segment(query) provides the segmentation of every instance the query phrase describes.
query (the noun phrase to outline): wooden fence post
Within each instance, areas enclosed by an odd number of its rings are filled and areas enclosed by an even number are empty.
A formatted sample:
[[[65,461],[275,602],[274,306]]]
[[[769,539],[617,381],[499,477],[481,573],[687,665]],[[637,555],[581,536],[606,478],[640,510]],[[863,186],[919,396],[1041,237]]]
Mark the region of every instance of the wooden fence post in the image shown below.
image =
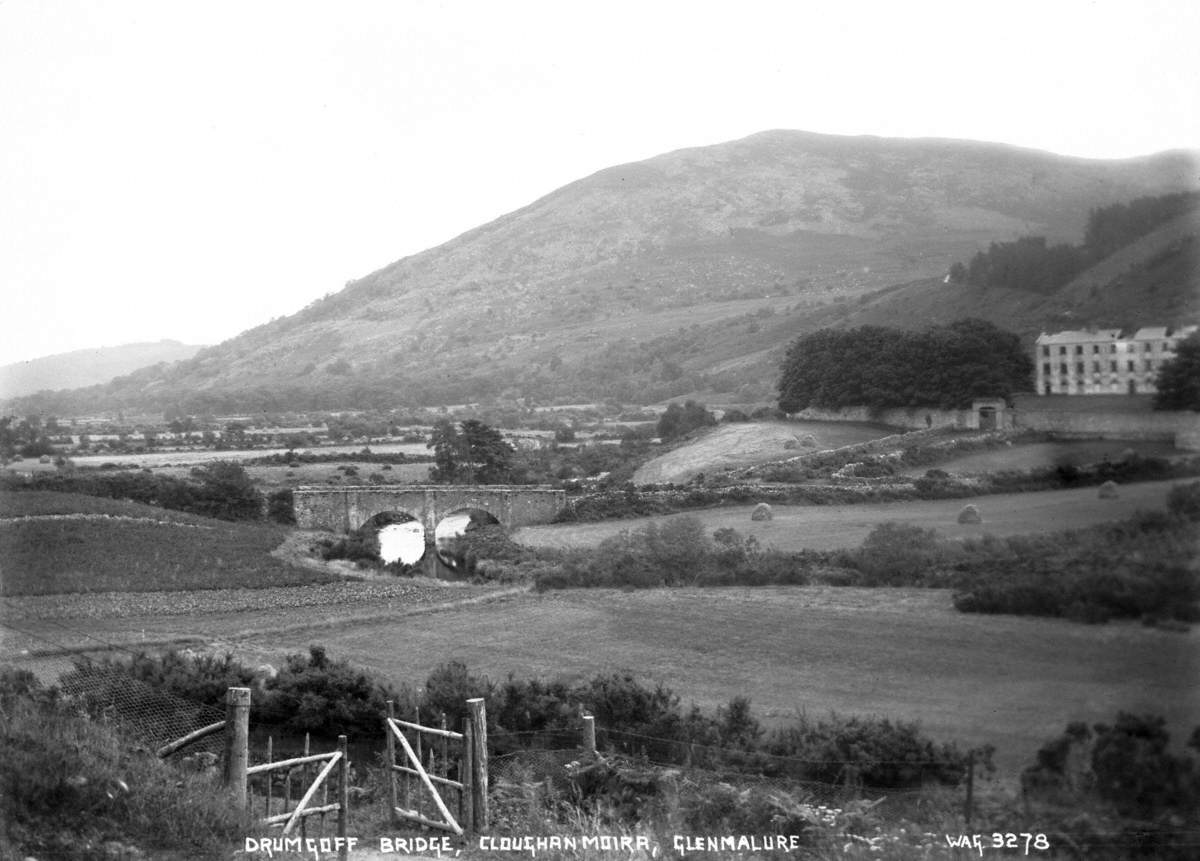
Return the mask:
[[[483,832],[487,830],[489,817],[488,802],[488,760],[486,710],[485,701],[481,698],[467,699],[467,704],[473,725],[472,788],[473,792],[475,832]]]
[[[586,714],[582,716],[583,724],[583,745],[585,753],[589,758],[595,758],[596,754],[596,745],[595,724],[594,715]]]
[[[226,703],[225,752],[226,756],[224,778],[224,783],[232,792],[236,801],[243,806],[247,803],[248,733],[251,692],[248,687],[231,687],[227,689]]]
[[[474,831],[474,788],[473,783],[474,767],[473,763],[474,739],[472,718],[468,716],[463,719],[462,730],[463,739],[462,744],[462,753],[460,763],[459,781],[464,785],[460,797],[460,823],[465,831],[470,832]]]
[[[337,789],[339,807],[336,826],[336,834],[339,848],[338,855],[339,861],[347,861],[348,857],[347,837],[349,813],[349,774],[350,762],[348,756],[348,741],[346,735],[338,735],[338,750],[341,755]]]
[[[964,808],[964,817],[966,825],[969,829],[971,823],[973,800],[974,768],[975,752],[972,750],[968,752],[967,761],[967,775],[966,796]]]
[[[269,819],[272,814],[273,786],[273,775],[267,771],[266,780],[266,794],[265,817]],[[268,764],[273,762],[273,736],[268,736],[266,760]],[[284,808],[286,810],[287,803],[285,799]]]
[[[389,813],[388,821],[393,825],[398,821],[395,812],[398,806],[397,785],[397,780],[394,768],[395,762],[395,739],[390,720],[395,718],[395,705],[393,700],[387,700],[387,719],[385,725],[387,760],[387,770]]]
[[[308,785],[310,780],[310,763],[305,763],[301,768],[301,785],[304,786]],[[307,840],[308,835],[307,828],[307,823],[308,817],[301,816],[299,820],[300,831],[302,840]],[[306,731],[304,740],[303,755],[307,758],[310,754],[310,733]]]

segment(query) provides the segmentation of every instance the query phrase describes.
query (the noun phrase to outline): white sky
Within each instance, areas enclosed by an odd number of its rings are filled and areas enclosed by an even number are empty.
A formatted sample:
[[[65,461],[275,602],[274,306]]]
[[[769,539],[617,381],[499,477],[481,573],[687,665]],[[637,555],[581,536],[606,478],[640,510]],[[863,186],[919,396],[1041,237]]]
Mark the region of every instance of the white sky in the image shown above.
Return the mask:
[[[305,304],[399,258],[435,245],[599,169],[678,148],[717,143],[775,127],[845,134],[953,137],[997,141],[1087,157],[1122,157],[1200,145],[1200,4],[1192,0],[808,2],[613,2],[164,2],[0,0],[0,364],[68,350],[164,338],[212,344]]]

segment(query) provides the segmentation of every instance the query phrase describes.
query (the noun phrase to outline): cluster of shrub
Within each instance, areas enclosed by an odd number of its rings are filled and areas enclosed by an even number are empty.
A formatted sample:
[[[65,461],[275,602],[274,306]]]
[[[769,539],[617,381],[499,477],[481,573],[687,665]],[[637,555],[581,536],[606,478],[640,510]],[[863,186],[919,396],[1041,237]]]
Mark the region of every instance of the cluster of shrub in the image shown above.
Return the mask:
[[[265,495],[258,489],[241,464],[233,461],[216,461],[191,470],[191,479],[154,474],[147,471],[39,473],[30,478],[0,477],[0,489],[14,491],[47,491],[78,494],[136,502],[228,521],[259,521],[265,517],[277,523],[294,524],[293,490],[283,489]]]
[[[434,670],[420,689],[385,684],[313,645],[307,655],[290,655],[275,677],[266,677],[226,656],[192,656],[170,651],[158,657],[140,653],[130,661],[79,662],[63,684],[89,688],[87,707],[98,715],[115,702],[140,714],[163,712],[163,703],[131,701],[128,682],[136,679],[145,698],[219,705],[228,686],[253,686],[251,722],[326,738],[343,733],[360,740],[382,739],[381,722],[390,699],[401,717],[445,715],[448,727],[459,728],[467,715],[466,700],[481,697],[486,701],[490,750],[494,757],[527,749],[573,747],[581,743],[581,713],[594,715],[598,748],[666,764],[682,764],[745,773],[837,784],[844,782],[849,764],[863,785],[876,788],[912,788],[932,782],[955,786],[963,777],[967,754],[955,746],[926,739],[915,724],[872,718],[830,716],[819,720],[803,717],[791,726],[768,732],[755,717],[747,699],[739,697],[708,715],[694,705],[685,709],[676,694],[660,683],[650,688],[630,674],[600,674],[583,681],[524,679],[510,675],[500,684],[472,673],[460,662],[445,663]]]
[[[1193,858],[1193,844],[1182,835],[1191,834],[1200,822],[1200,761],[1188,750],[1200,753],[1200,725],[1193,730],[1183,750],[1172,747],[1163,717],[1120,712],[1113,724],[1070,723],[1063,734],[1047,743],[1038,751],[1035,764],[1022,773],[1022,788],[1026,798],[1039,802],[1039,819],[1050,819],[1056,807],[1068,815],[1055,817],[1060,832],[1082,857],[1101,859],[1137,857],[1178,860]]]
[[[1172,488],[1165,511],[1142,512],[1123,522],[1041,535],[979,538],[957,543],[941,541],[936,531],[899,523],[880,524],[859,549],[831,554],[830,563],[858,572],[849,582],[859,585],[905,585],[955,588],[954,603],[960,611],[1064,617],[1083,622],[1102,622],[1114,618],[1140,618],[1150,624],[1172,619],[1184,622],[1200,621],[1200,551],[1195,542],[1196,525],[1200,520],[1200,482]]]
[[[340,463],[350,459],[358,462],[387,464],[391,465],[410,463],[433,462],[433,455],[410,455],[400,452],[382,453],[374,452],[367,447],[353,454],[288,450],[284,452],[271,454],[245,461],[249,465],[259,465],[266,466],[279,465],[295,467],[305,464]]]
[[[1200,551],[1195,542],[1196,523],[1200,522],[1200,486],[1200,482],[1173,487],[1165,511],[1141,512],[1123,522],[1041,535],[979,538],[958,543],[944,541],[936,531],[893,521],[876,526],[858,549],[788,552],[762,549],[754,538],[725,528],[708,537],[700,520],[685,516],[645,525],[604,540],[597,548],[559,551],[554,565],[539,568],[534,577],[537,588],[698,586],[800,584],[818,581],[838,585],[954,588],[954,604],[960,611],[1065,617],[1084,622],[1101,622],[1114,618],[1141,618],[1148,623],[1200,621]]]
[[[1167,511],[1142,512],[1123,522],[1043,536],[1026,536],[968,541],[960,548],[961,558],[948,560],[954,573],[955,607],[965,612],[1060,616],[1087,622],[1103,622],[1113,618],[1141,618],[1150,625],[1169,620],[1200,622],[1200,551],[1194,538],[1200,517],[1200,483],[1176,487],[1170,494]]]
[[[663,586],[709,586],[782,584],[801,585],[809,582],[813,571],[824,556],[813,552],[787,553],[761,548],[754,536],[744,536],[733,529],[720,529],[710,539],[699,519],[685,516],[666,520],[660,524],[652,521],[632,531],[626,531],[606,539],[593,549],[574,549],[559,552],[554,566],[543,569],[536,575],[535,587],[542,590],[581,587],[653,588]]]

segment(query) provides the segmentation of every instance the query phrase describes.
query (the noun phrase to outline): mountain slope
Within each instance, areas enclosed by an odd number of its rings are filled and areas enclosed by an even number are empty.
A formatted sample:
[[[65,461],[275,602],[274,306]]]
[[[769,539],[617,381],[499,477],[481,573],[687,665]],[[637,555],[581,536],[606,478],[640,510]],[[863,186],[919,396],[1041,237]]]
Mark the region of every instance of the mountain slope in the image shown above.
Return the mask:
[[[72,389],[104,383],[137,370],[163,362],[170,363],[191,358],[203,347],[193,345],[186,345],[174,340],[164,340],[156,342],[137,343],[68,352],[15,363],[0,367],[0,397],[16,397],[47,389]]]
[[[987,243],[1036,232],[1056,242],[1079,242],[1089,209],[1134,197],[1197,188],[1195,154],[1173,153],[1120,161],[1081,160],[999,145],[947,140],[902,140],[775,131],[724,144],[680,151],[600,171],[433,249],[402,259],[289,317],[261,326],[170,368],[144,372],[78,397],[77,401],[181,407],[190,411],[444,403],[493,398],[600,398],[652,401],[704,387],[762,388],[763,362],[800,330],[844,319],[863,295],[891,285],[936,278]]]

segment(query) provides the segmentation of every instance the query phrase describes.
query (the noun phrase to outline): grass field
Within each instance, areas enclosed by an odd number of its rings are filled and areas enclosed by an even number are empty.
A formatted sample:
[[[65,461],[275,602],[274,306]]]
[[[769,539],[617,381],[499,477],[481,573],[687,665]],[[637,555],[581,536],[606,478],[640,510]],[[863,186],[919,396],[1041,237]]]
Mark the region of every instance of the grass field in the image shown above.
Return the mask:
[[[636,471],[633,480],[635,484],[684,483],[700,472],[713,471],[780,460],[806,452],[836,448],[880,438],[892,434],[896,430],[880,425],[846,422],[748,422],[721,425],[708,431],[695,441],[650,460]],[[817,441],[814,447],[789,449],[784,446],[811,435]]]
[[[269,554],[284,541],[287,531],[281,527],[218,521],[133,503],[69,494],[21,492],[0,494],[0,518],[23,518],[0,521],[0,561],[3,571],[0,593],[5,596],[114,591],[138,592],[302,585],[337,580],[337,576],[292,566]]]
[[[750,521],[753,505],[722,507],[648,518],[524,527],[512,533],[517,542],[536,547],[593,547],[608,537],[649,522],[681,517],[700,518],[708,532],[727,527],[755,536],[763,545],[787,551],[809,548],[823,550],[857,547],[877,524],[893,520],[936,530],[944,537],[955,539],[990,534],[1000,536],[1046,532],[1083,527],[1128,517],[1139,509],[1163,508],[1173,482],[1147,482],[1123,486],[1117,499],[1099,499],[1096,487],[1031,493],[991,495],[971,499],[983,516],[982,524],[958,524],[956,519],[966,500],[926,500],[865,505],[797,506],[774,505],[772,521]]]
[[[1120,460],[1124,452],[1131,450],[1144,457],[1169,457],[1182,454],[1169,442],[1104,440],[1081,440],[1024,444],[973,453],[935,464],[937,468],[953,473],[964,474],[975,474],[1005,470],[1028,470],[1067,465],[1082,466],[1103,461],[1106,457],[1115,462]],[[921,476],[931,467],[927,465],[904,471],[906,475]]]
[[[244,638],[236,647],[241,654],[273,662],[316,641],[325,644],[331,654],[375,670],[396,682],[419,682],[436,665],[454,659],[499,681],[507,674],[584,679],[605,671],[628,671],[670,687],[684,700],[711,709],[738,695],[750,696],[759,715],[778,725],[802,711],[817,718],[831,711],[916,720],[936,739],[998,746],[998,764],[1011,776],[1071,720],[1110,721],[1118,708],[1164,715],[1178,737],[1200,721],[1200,694],[1194,683],[1200,668],[1200,632],[1170,633],[1130,624],[1087,626],[1056,620],[958,614],[943,590],[799,588],[645,590],[634,593],[594,590],[518,596],[503,601],[313,632],[300,631]]]

